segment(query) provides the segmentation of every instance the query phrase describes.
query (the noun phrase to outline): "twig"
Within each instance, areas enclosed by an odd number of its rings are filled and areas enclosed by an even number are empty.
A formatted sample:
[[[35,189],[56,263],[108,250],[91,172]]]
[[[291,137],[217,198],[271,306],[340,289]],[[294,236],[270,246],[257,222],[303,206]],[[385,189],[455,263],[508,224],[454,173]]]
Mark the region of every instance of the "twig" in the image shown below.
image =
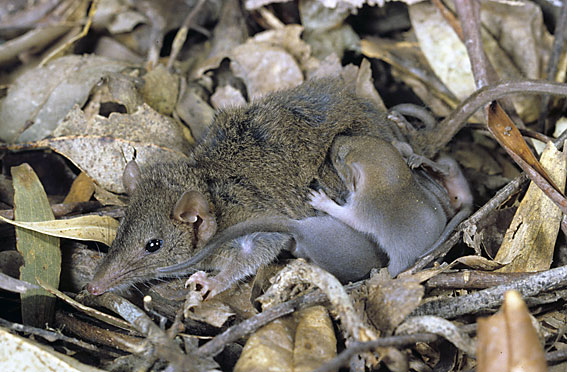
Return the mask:
[[[237,324],[218,335],[198,349],[194,354],[201,357],[214,356],[221,352],[226,345],[239,339],[255,331],[270,322],[281,317],[292,313],[297,310],[318,304],[324,304],[328,302],[327,298],[320,289],[315,291],[269,308],[261,313],[256,315]],[[345,286],[346,291],[350,292],[359,288],[363,285],[362,281]]]
[[[466,47],[471,64],[473,74],[477,88],[481,88],[490,84],[490,80],[488,74],[488,61],[483,49],[480,28],[480,4],[475,0],[455,0],[455,8],[461,25],[463,41]]]
[[[281,303],[282,294],[286,294],[288,289],[300,284],[309,283],[321,289],[331,303],[333,311],[337,313],[337,317],[341,319],[341,326],[345,329],[347,336],[353,337],[357,341],[368,341],[376,338],[376,335],[363,322],[359,315],[355,310],[351,299],[338,279],[323,269],[313,264],[307,263],[304,259],[295,260],[280,271],[274,280],[275,284],[271,286],[259,300],[264,307],[271,306],[275,303]]]
[[[117,313],[132,325],[153,344],[157,356],[168,361],[176,366],[181,366],[185,361],[185,357],[179,348],[172,339],[151,320],[151,318],[140,309],[125,299],[113,293],[106,293],[98,297],[91,296],[89,300],[112,311]]]
[[[177,33],[172,44],[172,50],[168,60],[167,67],[170,71],[173,66],[173,64],[177,58],[178,55],[181,50],[184,43],[187,37],[188,31],[191,24],[193,20],[204,4],[206,0],[199,0],[197,4],[193,8],[187,16],[184,21],[182,26]]]
[[[563,0],[563,3],[558,21],[555,28],[554,35],[554,40],[551,53],[546,70],[546,79],[554,82],[557,72],[559,59],[563,51],[565,43],[565,29],[567,26],[567,0]],[[546,95],[541,97],[540,113],[538,123],[540,128],[544,127],[544,123],[549,111],[548,104],[549,106],[550,96]]]
[[[452,273],[441,273],[425,282],[426,288],[439,288],[443,289],[447,288],[470,289],[483,289],[504,284],[509,284],[516,280],[526,278],[535,275],[536,273],[519,272],[513,273],[490,272],[473,270],[466,270]]]
[[[435,259],[444,257],[454,245],[458,243],[460,236],[463,231],[470,231],[475,232],[477,223],[507,200],[513,194],[519,190],[525,183],[528,179],[524,172],[497,192],[495,196],[466,220],[461,223],[457,228],[456,232],[451,235],[444,244],[443,244],[436,250],[418,260],[410,270],[414,273],[422,269],[431,263]]]
[[[396,334],[407,334],[424,332],[437,334],[453,344],[456,347],[469,355],[474,356],[476,352],[476,345],[473,339],[468,336],[467,332],[461,329],[451,322],[442,318],[434,316],[418,316],[416,317],[411,317],[404,321],[396,330]]]
[[[436,335],[428,333],[415,333],[417,334],[407,335],[386,337],[367,342],[353,342],[350,347],[346,349],[321,367],[317,368],[314,372],[327,372],[336,371],[341,367],[347,365],[350,359],[355,355],[382,347],[401,347],[414,344],[421,342],[428,343],[437,341],[440,338]]]
[[[309,295],[303,296],[272,307],[256,315],[237,324],[218,335],[197,350],[195,355],[202,357],[214,356],[221,352],[226,345],[239,339],[255,331],[266,324],[281,317],[292,313],[299,308],[301,304],[305,302],[307,297],[315,293]],[[320,302],[324,302],[325,298],[320,292]],[[319,302],[315,301],[313,304]]]
[[[524,137],[527,137],[535,139],[541,142],[546,143],[553,140],[553,138],[545,135],[539,132],[529,129],[519,129],[521,133]],[[467,123],[466,126],[468,129],[479,130],[489,133],[489,132],[485,125],[478,123]]]
[[[0,273],[0,287],[1,289],[16,293],[24,293],[29,290],[34,289],[39,289],[40,287],[34,284],[24,281],[13,278],[1,272]]]
[[[508,95],[519,93],[526,94],[546,94],[562,96],[567,96],[567,84],[550,82],[543,80],[520,79],[513,81],[506,81],[493,85],[484,87],[478,90],[456,107],[449,116],[439,123],[439,125],[435,131],[426,131],[422,133],[411,141],[421,144],[417,147],[424,149],[422,154],[427,157],[432,158],[439,150],[447,145],[458,131],[464,127],[467,119],[471,117],[475,112],[489,103],[502,98]]]
[[[141,352],[144,348],[144,339],[119,333],[106,329],[101,328],[85,322],[80,321],[76,318],[59,311],[56,314],[56,320],[58,327],[65,328],[65,329],[82,338],[86,338],[96,343],[112,347],[124,351],[134,353]]]
[[[66,336],[60,333],[33,327],[26,325],[15,323],[10,322],[4,319],[0,318],[0,325],[5,328],[13,330],[19,332],[23,332],[39,336],[53,342],[54,340],[58,340],[66,342],[72,344],[76,345],[86,350],[93,351],[98,351],[97,347],[88,343],[76,339],[71,337]]]
[[[528,278],[515,281],[512,283],[490,288],[471,294],[454,298],[428,302],[418,307],[410,316],[433,315],[448,319],[454,318],[466,314],[474,314],[492,308],[501,304],[505,292],[513,289],[517,290],[525,297],[534,296],[543,292],[562,287],[567,286],[567,266],[557,268],[538,273]]]

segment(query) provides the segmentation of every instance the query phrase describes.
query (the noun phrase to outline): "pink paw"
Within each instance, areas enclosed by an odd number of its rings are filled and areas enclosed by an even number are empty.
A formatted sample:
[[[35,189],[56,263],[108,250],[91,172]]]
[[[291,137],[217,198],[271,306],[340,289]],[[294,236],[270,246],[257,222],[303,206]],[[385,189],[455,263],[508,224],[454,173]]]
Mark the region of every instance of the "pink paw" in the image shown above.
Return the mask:
[[[207,273],[203,271],[198,271],[191,275],[187,280],[184,287],[188,287],[192,284],[196,285],[195,286],[195,290],[197,290],[197,285],[201,287],[198,291],[202,296],[204,298],[211,298],[215,296],[223,290],[221,283],[213,277],[208,277]]]
[[[323,190],[317,190],[319,191],[311,190],[309,204],[314,208],[318,210],[325,211],[327,211],[331,205],[335,202],[329,198]]]

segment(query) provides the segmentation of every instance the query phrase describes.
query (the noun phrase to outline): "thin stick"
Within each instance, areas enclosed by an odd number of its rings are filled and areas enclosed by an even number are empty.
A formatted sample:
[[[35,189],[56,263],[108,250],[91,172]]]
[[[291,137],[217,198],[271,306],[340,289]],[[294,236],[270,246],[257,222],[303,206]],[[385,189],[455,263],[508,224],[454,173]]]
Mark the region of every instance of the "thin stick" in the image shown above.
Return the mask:
[[[529,297],[537,295],[544,292],[567,286],[567,265],[535,274],[527,278],[518,280],[511,283],[489,288],[478,292],[463,296],[428,302],[418,307],[410,316],[435,315],[446,319],[450,319],[467,314],[473,314],[499,306],[502,302],[504,297],[504,293],[509,290],[516,290],[520,292],[523,297]]]
[[[168,60],[167,67],[170,71],[173,66],[173,63],[176,61],[177,57],[180,52],[185,41],[187,37],[188,31],[190,27],[193,20],[204,4],[206,0],[200,0],[194,7],[191,11],[186,17],[182,26],[177,33],[174,39],[172,46],[172,51]]]
[[[565,29],[567,26],[567,0],[563,0],[560,16],[555,28],[554,35],[554,40],[551,53],[546,70],[546,79],[554,82],[557,72],[559,59],[564,49],[565,41]],[[549,106],[550,96],[544,95],[541,100],[540,111],[538,122],[540,128],[544,127],[544,123],[549,111]]]

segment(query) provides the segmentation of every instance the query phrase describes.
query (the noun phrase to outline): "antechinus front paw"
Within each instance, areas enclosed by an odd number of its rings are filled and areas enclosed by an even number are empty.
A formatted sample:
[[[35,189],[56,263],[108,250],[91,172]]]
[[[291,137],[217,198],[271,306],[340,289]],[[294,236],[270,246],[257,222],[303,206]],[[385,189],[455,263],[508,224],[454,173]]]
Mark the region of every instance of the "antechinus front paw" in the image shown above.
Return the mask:
[[[198,271],[191,275],[187,280],[184,287],[188,287],[194,284],[195,286],[195,290],[197,290],[197,285],[201,287],[198,291],[204,299],[206,297],[207,299],[211,298],[215,296],[219,293],[226,289],[222,284],[222,283],[215,279],[215,277],[209,277],[207,273],[202,271]]]
[[[335,202],[326,195],[326,193],[322,190],[314,191],[316,190],[311,190],[309,204],[315,209],[323,211],[327,211]]]

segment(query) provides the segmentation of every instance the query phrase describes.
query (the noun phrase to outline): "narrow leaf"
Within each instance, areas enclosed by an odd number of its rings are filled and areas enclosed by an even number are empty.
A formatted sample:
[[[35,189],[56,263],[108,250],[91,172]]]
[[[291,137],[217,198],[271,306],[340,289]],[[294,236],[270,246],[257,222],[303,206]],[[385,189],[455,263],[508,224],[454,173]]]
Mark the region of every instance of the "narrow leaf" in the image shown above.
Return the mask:
[[[83,216],[69,219],[34,222],[13,221],[0,216],[0,220],[25,229],[31,230],[51,236],[72,239],[87,241],[96,241],[110,246],[115,237],[119,222],[113,218],[108,216],[100,216],[92,215],[90,216]]]
[[[58,288],[61,266],[61,254],[59,246],[59,238],[50,236],[16,226],[17,248],[24,258],[24,265],[20,270],[20,279],[33,284],[37,284],[37,278],[53,287]],[[27,163],[11,168],[14,188],[14,212],[16,221],[38,221],[53,220],[54,216],[42,185],[32,168]],[[24,323],[42,328],[53,319],[54,314],[55,298],[44,289],[34,289],[21,294],[22,306],[22,318]]]

